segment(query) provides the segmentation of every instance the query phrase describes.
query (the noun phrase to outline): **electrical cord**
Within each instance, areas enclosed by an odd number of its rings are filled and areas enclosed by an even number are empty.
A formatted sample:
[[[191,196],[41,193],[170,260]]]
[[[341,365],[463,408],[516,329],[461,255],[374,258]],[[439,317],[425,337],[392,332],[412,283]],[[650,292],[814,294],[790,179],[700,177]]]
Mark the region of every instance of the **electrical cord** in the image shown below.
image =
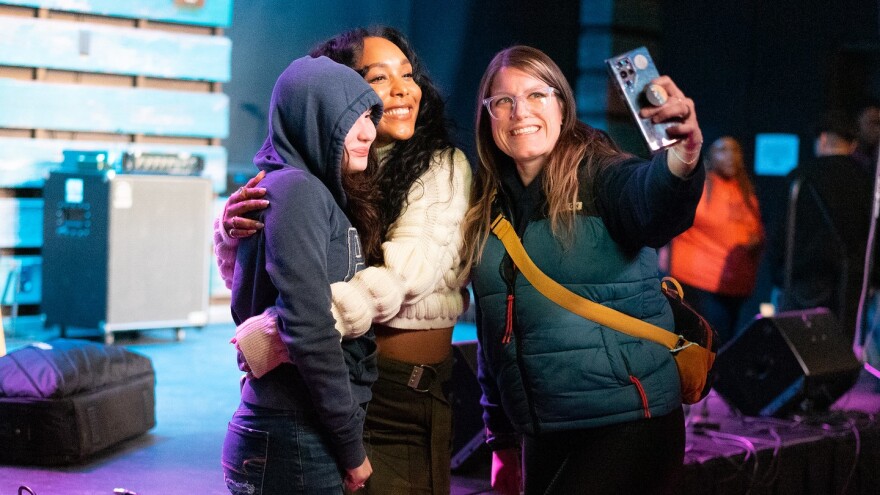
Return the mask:
[[[743,447],[745,454],[742,463],[738,466],[736,471],[730,476],[719,481],[719,485],[734,480],[740,472],[744,471],[748,464],[750,457],[754,459],[752,470],[752,474],[749,478],[749,488],[746,493],[750,493],[759,470],[759,461],[756,448],[753,442],[744,436],[708,430],[703,430],[703,433],[712,439],[715,443]],[[725,457],[728,462],[734,465],[733,459]]]
[[[774,438],[774,447],[771,460],[764,475],[755,484],[760,487],[771,488],[778,478],[781,453],[783,444],[782,437],[774,427],[767,428],[767,432]]]
[[[848,488],[855,474],[859,461],[861,450],[860,432],[854,421],[851,424],[851,429],[855,442],[855,453],[853,462],[845,482],[839,493],[843,495],[848,492]]]

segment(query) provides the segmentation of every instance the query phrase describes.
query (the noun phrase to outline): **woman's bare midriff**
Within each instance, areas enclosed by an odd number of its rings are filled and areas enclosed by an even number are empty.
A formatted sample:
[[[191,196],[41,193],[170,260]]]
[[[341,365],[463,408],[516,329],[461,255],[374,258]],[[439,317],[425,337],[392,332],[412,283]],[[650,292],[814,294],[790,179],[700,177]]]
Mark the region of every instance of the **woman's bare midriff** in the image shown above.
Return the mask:
[[[381,356],[412,364],[436,364],[442,362],[448,357],[451,350],[451,343],[453,327],[427,330],[406,330],[377,325],[373,328],[375,329],[378,351]]]

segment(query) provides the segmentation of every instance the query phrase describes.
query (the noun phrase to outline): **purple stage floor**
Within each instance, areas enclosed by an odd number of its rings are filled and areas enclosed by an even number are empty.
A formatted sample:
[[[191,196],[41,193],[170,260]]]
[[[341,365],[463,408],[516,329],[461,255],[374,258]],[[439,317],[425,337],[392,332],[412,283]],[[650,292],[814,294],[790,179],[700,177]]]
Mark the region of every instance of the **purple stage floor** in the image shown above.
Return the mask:
[[[0,495],[17,494],[20,486],[27,485],[38,495],[111,495],[115,488],[124,488],[139,495],[226,494],[219,458],[227,421],[237,405],[239,372],[234,365],[234,351],[228,341],[233,331],[232,324],[212,324],[201,330],[189,330],[184,340],[175,343],[169,331],[161,330],[119,335],[116,343],[151,357],[156,371],[156,406],[157,426],[146,434],[123,443],[82,465],[57,468],[18,466],[0,466]],[[830,439],[852,439],[853,431],[865,433],[862,437],[855,437],[860,456],[880,456],[877,414],[880,410],[880,394],[875,393],[876,379],[865,374],[856,386],[836,403],[833,409],[850,411],[845,414],[831,414],[817,421],[806,418],[800,421],[740,417],[714,392],[703,402],[689,408],[687,454],[688,471],[682,493],[792,493],[768,488],[787,480],[783,453],[803,446],[819,445]],[[465,470],[454,473],[453,495],[493,493],[488,485],[488,454],[481,448],[464,466]],[[850,442],[837,446],[837,457],[844,481],[851,480],[848,493],[880,493],[854,489],[873,480],[863,468],[849,470],[859,458]],[[56,336],[45,332],[20,332],[7,342],[10,349]],[[820,488],[808,493],[824,493]],[[708,486],[722,486],[708,491]]]

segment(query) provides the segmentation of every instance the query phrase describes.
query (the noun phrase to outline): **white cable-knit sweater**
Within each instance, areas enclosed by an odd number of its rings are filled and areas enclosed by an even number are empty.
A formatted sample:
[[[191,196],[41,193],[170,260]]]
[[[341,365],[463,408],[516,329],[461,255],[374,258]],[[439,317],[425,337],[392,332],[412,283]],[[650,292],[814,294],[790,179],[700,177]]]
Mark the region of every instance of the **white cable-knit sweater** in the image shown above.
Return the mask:
[[[372,322],[406,330],[426,330],[453,326],[464,309],[460,282],[462,237],[461,224],[468,206],[472,175],[468,161],[463,153],[456,149],[450,158],[450,153],[436,154],[430,167],[410,189],[406,206],[390,228],[382,245],[384,264],[360,271],[348,282],[332,283],[332,309],[337,328],[343,336],[359,335],[367,331]],[[222,216],[215,221],[215,250],[221,275],[227,286],[231,286],[238,240],[228,237],[221,224]],[[394,144],[377,149],[381,164]]]

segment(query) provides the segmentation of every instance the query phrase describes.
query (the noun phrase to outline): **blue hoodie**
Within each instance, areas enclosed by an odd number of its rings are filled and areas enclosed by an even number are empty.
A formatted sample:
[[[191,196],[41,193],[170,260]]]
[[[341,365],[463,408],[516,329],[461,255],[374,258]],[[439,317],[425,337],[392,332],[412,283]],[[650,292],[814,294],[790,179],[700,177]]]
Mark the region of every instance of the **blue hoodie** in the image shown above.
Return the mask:
[[[365,265],[358,236],[342,209],[347,201],[342,185],[341,164],[346,134],[365,111],[371,110],[374,123],[378,123],[382,113],[382,101],[357,72],[323,57],[305,57],[292,62],[277,80],[271,99],[268,137],[253,162],[268,173],[261,183],[271,206],[255,215],[266,227],[256,235],[241,240],[237,254],[231,306],[236,325],[274,305],[279,313],[279,330],[294,365],[284,364],[259,379],[247,378],[242,388],[242,400],[253,405],[284,410],[314,410],[333,442],[340,465],[347,470],[359,466],[366,456],[362,443],[364,411],[361,405],[370,399],[370,386],[375,379],[375,344],[372,334],[341,343],[331,311],[331,283],[348,280]]]

